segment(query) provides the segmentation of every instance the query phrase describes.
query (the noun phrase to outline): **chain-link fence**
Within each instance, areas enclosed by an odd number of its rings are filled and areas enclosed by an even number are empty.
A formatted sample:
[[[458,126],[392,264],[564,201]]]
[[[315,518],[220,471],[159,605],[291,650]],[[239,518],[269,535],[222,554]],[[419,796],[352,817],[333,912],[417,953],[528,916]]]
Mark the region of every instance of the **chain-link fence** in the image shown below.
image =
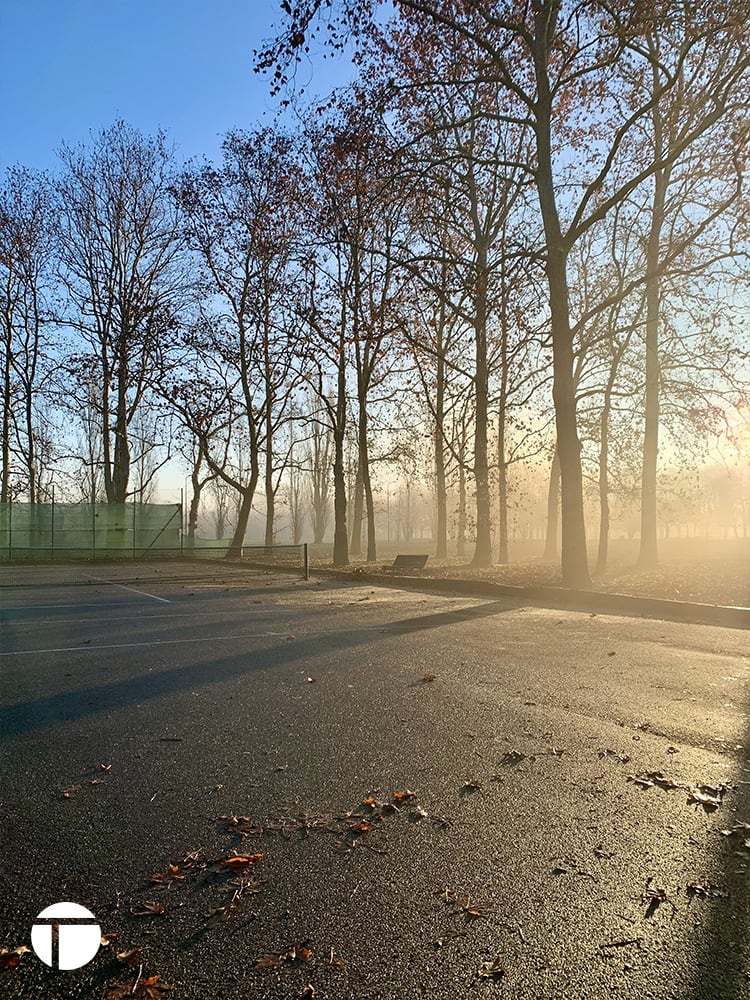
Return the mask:
[[[66,559],[91,559],[124,557],[143,558],[153,555],[181,554],[183,545],[182,530],[182,508],[180,504],[161,505],[144,503],[115,504],[59,503],[25,504],[17,503],[0,504],[0,561],[28,561]]]

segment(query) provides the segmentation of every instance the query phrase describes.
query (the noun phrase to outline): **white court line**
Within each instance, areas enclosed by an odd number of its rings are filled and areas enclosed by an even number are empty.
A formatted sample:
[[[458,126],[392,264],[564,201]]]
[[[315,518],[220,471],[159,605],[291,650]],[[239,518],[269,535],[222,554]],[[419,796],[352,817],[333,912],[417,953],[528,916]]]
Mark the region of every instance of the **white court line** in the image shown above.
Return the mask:
[[[287,633],[269,631],[260,633],[247,633],[217,636],[209,636],[168,640],[156,640],[148,642],[136,642],[100,645],[93,645],[66,647],[0,652],[0,656],[18,656],[45,653],[72,652],[97,652],[102,650],[138,647],[147,647],[161,645],[178,644],[272,637],[287,638]]]
[[[243,609],[240,611],[228,611],[192,612],[188,613],[176,612],[161,614],[139,614],[135,619],[138,623],[156,620],[166,620],[173,621],[183,618],[214,617],[229,616],[238,617],[241,613],[243,617],[267,615],[271,613],[268,609],[264,612],[259,609]],[[77,615],[69,619],[58,617],[47,619],[33,619],[33,625],[57,625],[71,622],[83,624],[92,623],[97,624],[121,621],[134,622],[133,613],[119,616],[83,618]],[[121,602],[86,605],[19,606],[8,609],[13,611],[63,608],[71,610],[82,608],[123,607]],[[2,625],[30,625],[29,619],[22,617],[17,618],[2,618]],[[299,614],[296,609],[274,609],[272,614]]]
[[[88,578],[100,582],[121,589],[146,596],[155,600],[167,603],[171,603],[171,601],[161,597],[148,593],[144,591],[91,576]]]
[[[100,602],[89,604],[70,603],[55,605],[31,605],[5,606],[0,610],[5,611],[47,610],[58,609],[76,610],[82,608],[124,607],[123,602]],[[18,623],[26,623],[26,619],[18,619]],[[6,618],[5,623],[11,624],[14,620],[7,620]],[[55,619],[57,622],[61,619]]]

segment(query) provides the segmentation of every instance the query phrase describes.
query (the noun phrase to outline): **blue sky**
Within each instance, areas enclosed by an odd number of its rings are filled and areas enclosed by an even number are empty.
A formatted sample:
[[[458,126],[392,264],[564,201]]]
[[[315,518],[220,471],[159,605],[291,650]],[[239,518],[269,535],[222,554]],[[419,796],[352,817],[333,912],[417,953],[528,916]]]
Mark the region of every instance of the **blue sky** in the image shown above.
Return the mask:
[[[272,122],[277,105],[269,96],[269,81],[252,70],[252,52],[281,20],[277,1],[269,0],[60,0],[0,0],[0,36],[3,40],[3,55],[0,61],[0,171],[17,162],[36,169],[56,169],[56,151],[63,140],[71,144],[86,140],[91,129],[98,130],[121,118],[148,133],[164,127],[182,159],[204,153],[215,159],[222,134],[232,127],[250,127],[258,121]],[[298,79],[312,93],[324,94],[350,75],[348,62],[317,61],[300,69]]]

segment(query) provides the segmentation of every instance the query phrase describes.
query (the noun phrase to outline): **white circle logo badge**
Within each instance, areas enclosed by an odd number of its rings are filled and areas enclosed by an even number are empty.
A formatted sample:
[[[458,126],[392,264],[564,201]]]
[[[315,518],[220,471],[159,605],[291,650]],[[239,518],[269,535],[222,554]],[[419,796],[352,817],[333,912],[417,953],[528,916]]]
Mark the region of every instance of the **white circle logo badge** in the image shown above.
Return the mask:
[[[60,902],[47,907],[39,914],[31,931],[31,943],[34,951],[40,960],[50,967],[64,971],[80,968],[92,960],[98,952],[101,941],[101,930],[93,914],[83,906],[72,902]]]

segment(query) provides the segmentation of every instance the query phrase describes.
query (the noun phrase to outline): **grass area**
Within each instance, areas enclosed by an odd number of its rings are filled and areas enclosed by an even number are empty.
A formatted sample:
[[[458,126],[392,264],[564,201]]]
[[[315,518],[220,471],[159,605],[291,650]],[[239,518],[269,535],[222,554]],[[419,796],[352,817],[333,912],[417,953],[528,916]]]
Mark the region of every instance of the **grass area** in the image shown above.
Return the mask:
[[[637,540],[613,540],[607,575],[594,581],[595,589],[607,592],[731,606],[750,606],[750,539],[697,539],[663,540],[660,546],[660,563],[657,569],[645,571],[637,568]],[[451,558],[438,562],[431,557],[423,575],[444,578],[479,579],[520,587],[561,586],[560,563],[542,561],[540,542],[514,546],[511,551],[511,563],[473,570],[468,564],[470,559]],[[402,543],[379,550],[378,566],[385,564],[398,552],[431,551],[424,543]],[[595,558],[595,545],[590,544],[589,553],[592,563]]]

